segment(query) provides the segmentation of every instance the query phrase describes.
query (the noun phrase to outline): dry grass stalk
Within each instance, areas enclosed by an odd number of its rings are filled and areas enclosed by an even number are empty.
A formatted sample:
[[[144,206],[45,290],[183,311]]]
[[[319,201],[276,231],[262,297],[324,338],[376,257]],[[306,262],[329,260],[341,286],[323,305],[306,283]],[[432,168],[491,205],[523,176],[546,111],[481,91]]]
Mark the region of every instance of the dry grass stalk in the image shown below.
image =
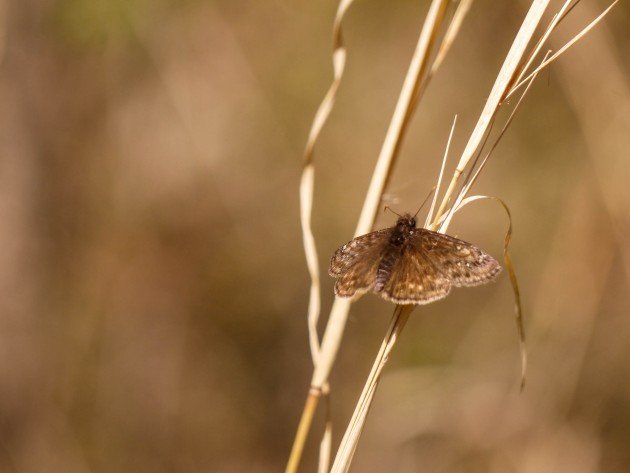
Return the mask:
[[[450,133],[448,139],[437,182],[435,188],[433,197],[432,202],[423,227],[428,228],[433,218],[433,214],[437,201],[438,196],[440,191],[447,160],[450,147],[457,120],[457,114],[454,118]]]
[[[323,127],[327,120],[334,105],[337,93],[345,68],[347,52],[343,41],[342,20],[354,0],[341,0],[338,7],[333,26],[333,80],[315,115],[309,134],[304,153],[304,165],[300,186],[300,214],[304,249],[311,281],[307,321],[311,354],[314,366],[319,366],[320,347],[317,329],[321,306],[319,262],[314,235],[312,230],[311,221],[314,187],[314,147]],[[327,388],[327,384],[323,383],[321,385],[310,389],[297,430],[286,469],[287,473],[297,471],[305,443],[319,399]],[[324,454],[331,449],[332,429],[328,420],[325,432],[321,442],[320,451],[322,456],[330,457]],[[320,465],[327,462],[325,458],[320,460]]]
[[[413,98],[417,96],[422,77],[427,69],[430,51],[440,28],[448,1],[433,0],[423,27],[388,130],[373,174],[355,233],[355,237],[371,231],[377,214],[379,212],[381,199],[394,165],[404,133],[409,123],[410,111],[415,103]],[[321,386],[328,378],[331,369],[334,362],[349,309],[351,303],[346,299],[336,298],[323,336],[319,362],[314,371],[311,384],[316,387]]]
[[[361,433],[379,381],[383,370],[391,352],[399,336],[415,306],[409,305],[398,305],[395,309],[389,326],[374,363],[347,429],[339,447],[331,473],[340,473],[348,471],[358,443],[357,441]]]
[[[333,304],[320,347],[316,330],[320,309],[320,292],[318,259],[311,224],[312,201],[314,182],[313,151],[316,140],[332,108],[345,65],[346,52],[342,38],[342,20],[353,0],[341,0],[334,23],[333,50],[334,79],[316,114],[304,154],[305,162],[300,188],[301,212],[304,245],[311,282],[308,318],[309,338],[314,366],[311,388],[302,414],[286,471],[293,472],[297,469],[318,400],[327,389],[327,380],[338,351],[351,304],[351,300],[336,298]],[[422,80],[427,74],[430,53],[441,28],[448,0],[433,0],[421,31],[417,46],[408,72],[373,175],[355,233],[359,235],[371,230],[381,201],[382,195],[389,179],[403,136],[422,89]],[[441,58],[445,55],[467,9],[462,7],[460,13],[455,15],[457,28],[452,28],[448,37],[449,43],[441,47]],[[428,75],[438,69],[434,66]],[[325,436],[331,431],[327,427]],[[470,2],[464,1],[464,7]]]
[[[454,192],[460,178],[466,167],[474,156],[487,133],[491,124],[521,62],[527,46],[530,42],[548,4],[550,0],[535,0],[532,4],[510,49],[475,127],[461,156],[453,176],[439,208],[432,228],[437,228],[436,222],[446,213],[448,204]]]
[[[527,366],[527,355],[524,325],[518,282],[509,250],[512,234],[512,224],[511,213],[507,204],[501,199],[496,197],[482,196],[477,196],[465,197],[474,183],[498,144],[512,122],[516,112],[537,76],[535,73],[530,79],[528,84],[509,116],[501,131],[477,168],[471,168],[469,175],[457,198],[455,204],[451,207],[452,211],[447,214],[441,224],[445,228],[447,228],[454,214],[470,203],[482,199],[491,199],[499,202],[504,209],[508,217],[509,226],[504,239],[504,261],[513,290],[515,302],[515,317],[521,357],[521,378],[520,389],[523,390],[525,385]],[[550,52],[548,52],[543,61],[549,56]]]

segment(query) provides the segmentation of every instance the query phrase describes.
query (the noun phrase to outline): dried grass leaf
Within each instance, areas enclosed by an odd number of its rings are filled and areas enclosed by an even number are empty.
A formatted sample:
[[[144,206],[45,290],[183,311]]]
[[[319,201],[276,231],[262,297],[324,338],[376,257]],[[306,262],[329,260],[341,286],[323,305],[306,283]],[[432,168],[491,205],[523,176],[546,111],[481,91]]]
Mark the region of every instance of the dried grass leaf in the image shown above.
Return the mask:
[[[525,53],[526,47],[530,42],[550,0],[534,0],[526,16],[501,68],[475,127],[463,152],[437,214],[438,220],[446,211],[448,203],[456,187],[460,177],[471,160],[475,155],[495,116],[505,94],[508,89]]]
[[[520,390],[524,388],[526,378],[527,362],[527,353],[523,314],[519,286],[512,259],[508,249],[512,238],[513,228],[511,213],[508,205],[501,199],[495,196],[475,195],[466,198],[459,204],[455,212],[457,212],[470,203],[481,200],[494,200],[501,204],[507,214],[509,224],[504,239],[504,261],[510,280],[513,291],[515,303],[515,317],[517,328],[521,358],[521,375]]]

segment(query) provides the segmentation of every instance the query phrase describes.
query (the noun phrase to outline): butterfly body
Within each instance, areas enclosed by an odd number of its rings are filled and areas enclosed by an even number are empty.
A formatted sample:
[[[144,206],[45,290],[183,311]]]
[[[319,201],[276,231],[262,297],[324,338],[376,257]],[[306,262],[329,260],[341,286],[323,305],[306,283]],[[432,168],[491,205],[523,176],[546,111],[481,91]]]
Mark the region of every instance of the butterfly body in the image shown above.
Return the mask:
[[[341,297],[350,297],[370,290],[397,304],[426,304],[445,297],[453,287],[480,285],[490,281],[502,270],[494,258],[468,242],[439,233],[416,227],[416,220],[408,214],[399,218],[395,226],[357,237],[338,249],[331,259],[329,274],[336,278],[335,293]]]
[[[405,247],[413,233],[416,226],[415,218],[400,217],[389,238],[389,245],[385,246],[377,271],[377,275],[374,288],[374,292],[381,292],[384,288],[398,259],[401,258],[405,251]]]

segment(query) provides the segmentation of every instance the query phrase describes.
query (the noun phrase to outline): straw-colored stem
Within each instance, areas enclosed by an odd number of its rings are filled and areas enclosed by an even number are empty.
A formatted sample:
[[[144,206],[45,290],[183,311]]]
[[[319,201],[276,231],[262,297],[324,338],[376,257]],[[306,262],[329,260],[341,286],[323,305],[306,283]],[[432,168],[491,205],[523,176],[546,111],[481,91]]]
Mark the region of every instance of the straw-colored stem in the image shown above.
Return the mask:
[[[406,124],[404,119],[410,114],[409,110],[413,105],[413,97],[421,77],[427,66],[428,55],[436,33],[439,29],[444,16],[444,9],[448,3],[444,0],[434,0],[430,8],[419,38],[395,111],[376,165],[375,169],[355,232],[355,236],[370,232],[379,209],[380,202],[395,160]],[[336,298],[333,305],[322,339],[320,351],[320,359],[314,371],[311,384],[316,387],[321,387],[327,380],[337,353],[351,303],[349,299]]]
[[[456,169],[450,182],[444,197],[439,208],[435,215],[435,218],[433,222],[430,227],[431,230],[435,230],[439,226],[440,218],[445,212],[449,201],[449,197],[452,195],[460,177],[463,171],[464,170]]]
[[[289,459],[284,473],[296,473],[302,456],[303,451],[317,406],[322,395],[322,391],[318,389],[311,389],[308,394],[302,414],[294,440]]]
[[[399,336],[415,306],[411,305],[398,305],[395,310],[393,316],[360,397],[337,452],[331,473],[344,473],[348,471],[359,441],[360,436],[379,381],[384,368]]]
[[[429,55],[443,20],[448,1],[444,0],[434,0],[431,5],[419,37],[416,49],[413,56],[393,115],[383,143],[355,232],[355,237],[370,231],[378,213],[382,195],[390,178],[394,163],[396,159],[413,110],[416,104],[422,78],[429,65]]]
[[[304,165],[300,187],[300,215],[303,237],[304,249],[311,281],[308,314],[309,341],[313,363],[316,368],[319,364],[320,347],[317,329],[321,305],[319,263],[311,221],[314,190],[314,147],[335,103],[337,92],[344,73],[347,53],[343,42],[342,25],[343,18],[354,0],[340,0],[333,27],[333,53],[332,57],[334,78],[315,115],[304,152]],[[297,470],[315,411],[325,383],[321,383],[318,390],[310,389],[296,434],[286,472],[293,472]],[[330,441],[328,427],[322,445]]]

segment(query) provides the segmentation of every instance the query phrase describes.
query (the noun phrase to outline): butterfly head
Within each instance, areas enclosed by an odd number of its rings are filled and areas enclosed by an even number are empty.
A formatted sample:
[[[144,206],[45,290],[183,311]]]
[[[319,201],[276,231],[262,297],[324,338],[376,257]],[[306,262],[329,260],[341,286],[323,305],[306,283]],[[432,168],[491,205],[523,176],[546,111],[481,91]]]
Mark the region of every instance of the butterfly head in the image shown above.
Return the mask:
[[[405,214],[404,216],[399,217],[396,224],[396,228],[400,231],[410,230],[416,228],[416,221],[415,217],[414,217],[409,214]]]

